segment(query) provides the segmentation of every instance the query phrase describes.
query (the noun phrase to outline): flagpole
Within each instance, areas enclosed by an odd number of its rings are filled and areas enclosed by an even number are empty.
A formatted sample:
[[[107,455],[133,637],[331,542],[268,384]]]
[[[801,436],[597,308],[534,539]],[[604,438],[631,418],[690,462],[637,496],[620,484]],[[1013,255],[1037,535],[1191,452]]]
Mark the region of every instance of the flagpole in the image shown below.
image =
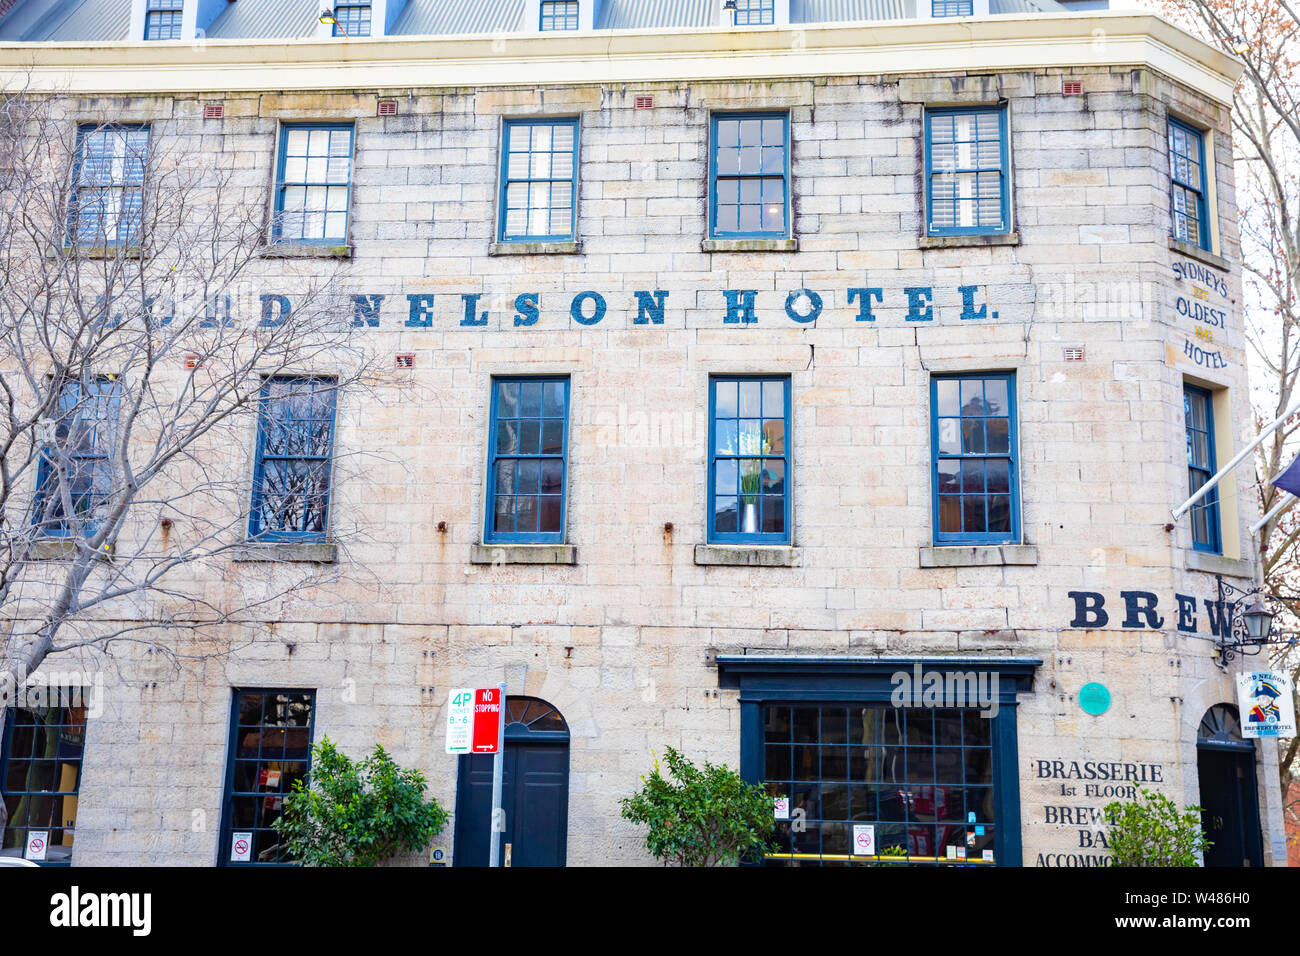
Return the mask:
[[[1272,508],[1272,509],[1250,528],[1250,535],[1255,536],[1271,520],[1282,512],[1288,509],[1300,499],[1290,493],[1284,492],[1284,496],[1282,500]]]
[[[1280,416],[1262,430],[1258,437],[1240,452],[1176,509],[1172,513],[1175,520],[1179,519],[1187,510],[1207,494],[1233,469],[1248,456],[1268,437],[1289,418],[1300,410],[1300,399]]]

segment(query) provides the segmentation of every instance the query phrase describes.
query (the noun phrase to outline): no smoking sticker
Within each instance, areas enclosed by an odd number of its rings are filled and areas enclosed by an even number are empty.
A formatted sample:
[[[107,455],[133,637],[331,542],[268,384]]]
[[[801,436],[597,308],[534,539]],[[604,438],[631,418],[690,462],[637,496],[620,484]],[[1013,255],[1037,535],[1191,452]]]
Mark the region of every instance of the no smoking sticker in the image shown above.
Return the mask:
[[[34,861],[45,861],[48,847],[49,831],[30,831],[24,855],[26,859]]]
[[[876,855],[875,832],[874,825],[854,824],[853,829],[853,855]]]
[[[251,850],[252,834],[248,832],[237,832],[232,835],[231,862],[251,862]]]

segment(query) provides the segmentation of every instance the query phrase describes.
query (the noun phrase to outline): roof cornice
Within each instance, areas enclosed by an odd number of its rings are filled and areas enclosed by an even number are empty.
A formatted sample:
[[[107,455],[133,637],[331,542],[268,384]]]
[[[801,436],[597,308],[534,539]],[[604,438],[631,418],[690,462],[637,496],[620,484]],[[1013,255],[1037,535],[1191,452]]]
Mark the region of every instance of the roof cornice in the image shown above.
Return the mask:
[[[0,71],[11,71],[5,85],[81,93],[205,93],[229,91],[444,88],[601,83],[626,84],[683,81],[1005,71],[1042,68],[1151,67],[1227,105],[1243,64],[1164,20],[1149,14],[1095,12],[1085,14],[989,17],[981,20],[844,23],[773,29],[672,29],[537,35],[474,35],[333,40],[210,40],[194,42],[36,43],[0,44]]]

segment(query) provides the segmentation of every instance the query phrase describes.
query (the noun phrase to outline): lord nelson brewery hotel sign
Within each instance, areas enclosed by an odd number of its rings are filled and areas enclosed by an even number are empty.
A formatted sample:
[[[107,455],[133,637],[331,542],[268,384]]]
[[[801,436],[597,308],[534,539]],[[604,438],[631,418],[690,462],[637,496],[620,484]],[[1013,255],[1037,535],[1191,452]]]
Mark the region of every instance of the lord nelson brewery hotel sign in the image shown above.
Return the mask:
[[[1275,751],[1242,735],[1232,664],[1215,652],[1237,611],[1215,578],[1246,588],[1255,575],[1253,489],[1236,473],[1177,522],[1169,514],[1237,452],[1250,423],[1228,109],[1240,64],[1162,20],[1047,0],[919,0],[901,17],[868,0],[655,4],[634,0],[387,0],[339,5],[322,24],[319,4],[126,0],[26,0],[0,15],[0,52],[9,80],[69,93],[61,112],[80,157],[109,156],[99,188],[130,198],[132,165],[187,154],[224,171],[266,224],[243,287],[212,295],[208,325],[286,326],[328,282],[350,355],[368,351],[387,371],[355,387],[338,385],[343,352],[270,378],[245,443],[222,457],[249,517],[240,560],[193,572],[214,607],[254,594],[276,569],[320,568],[283,601],[250,604],[251,624],[213,629],[224,663],[167,681],[55,655],[51,668],[101,672],[105,708],[57,710],[59,810],[27,789],[36,712],[8,708],[0,780],[8,815],[0,853],[20,855],[39,838],[44,863],[265,865],[282,859],[274,823],[312,744],[327,735],[353,754],[383,742],[455,815],[434,856],[460,866],[487,862],[490,756],[441,752],[449,689],[506,686],[505,757],[536,769],[504,793],[505,837],[515,865],[648,863],[641,834],[618,810],[662,748],[733,765],[773,797],[771,865],[1100,866],[1110,861],[1104,806],[1146,787],[1206,808],[1211,866],[1284,863]],[[276,508],[279,473],[333,468],[302,509]],[[120,771],[169,786],[213,821],[201,829]],[[69,226],[71,254],[106,244],[84,217]],[[306,424],[298,452],[265,438]],[[184,310],[160,295],[149,315],[169,323]],[[171,728],[167,747],[136,745],[150,726]],[[672,421],[662,430],[623,427],[639,414]]]

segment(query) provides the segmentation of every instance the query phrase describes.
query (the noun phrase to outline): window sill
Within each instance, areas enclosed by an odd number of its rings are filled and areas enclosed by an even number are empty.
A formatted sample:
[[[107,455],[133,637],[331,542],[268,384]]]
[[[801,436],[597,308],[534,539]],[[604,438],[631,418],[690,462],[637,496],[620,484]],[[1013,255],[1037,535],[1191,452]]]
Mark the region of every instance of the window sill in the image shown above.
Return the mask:
[[[771,239],[704,239],[701,243],[701,251],[707,253],[732,252],[798,252],[798,240],[793,238]]]
[[[260,256],[264,258],[323,258],[346,259],[352,258],[352,245],[322,245],[279,243],[271,243],[260,250]]]
[[[1020,246],[1020,238],[1017,232],[1010,233],[939,236],[918,236],[918,247],[922,249],[932,249],[981,247]]]
[[[1210,252],[1195,245],[1171,237],[1168,238],[1168,247],[1175,252],[1216,268],[1230,272],[1231,264],[1227,259]]]
[[[926,568],[996,566],[1035,566],[1038,562],[1037,549],[1033,545],[999,545],[943,546],[923,546],[919,553],[919,567]]]
[[[99,260],[127,259],[136,260],[141,258],[140,248],[136,246],[125,247],[111,246],[84,246],[66,245],[60,248],[56,247],[47,247],[46,258],[52,259],[57,258],[60,253],[67,258],[77,258]]]
[[[75,541],[65,538],[46,538],[32,542],[28,555],[28,559],[37,561],[56,560],[70,560],[78,556],[81,550]],[[114,550],[110,546],[98,556],[104,560],[111,559]]]
[[[520,242],[493,242],[489,244],[488,256],[568,255],[580,254],[582,250],[582,242],[574,241]]]
[[[1243,559],[1236,559],[1194,550],[1185,551],[1184,567],[1189,570],[1240,578],[1254,578],[1254,571],[1251,562]]]
[[[337,563],[338,549],[336,544],[322,541],[247,541],[233,551],[234,562],[291,562],[314,563]]]
[[[492,565],[509,564],[576,565],[576,546],[568,544],[503,544],[476,544],[471,547],[470,563]]]
[[[786,567],[795,567],[801,565],[801,552],[793,546],[787,545],[765,546],[696,544],[694,551],[694,564],[702,566]]]

